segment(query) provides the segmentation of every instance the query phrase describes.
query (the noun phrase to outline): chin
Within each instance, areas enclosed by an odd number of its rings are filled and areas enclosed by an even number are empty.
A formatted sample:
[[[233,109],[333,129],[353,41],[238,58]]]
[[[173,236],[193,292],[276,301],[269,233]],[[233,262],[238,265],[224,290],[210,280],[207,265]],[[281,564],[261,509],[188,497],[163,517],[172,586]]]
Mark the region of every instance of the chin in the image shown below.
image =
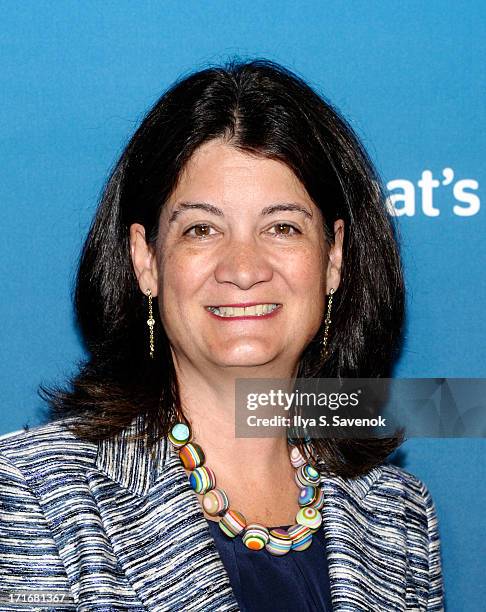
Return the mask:
[[[268,350],[268,347],[250,347],[247,345],[243,347],[234,348],[231,350],[213,350],[211,354],[211,360],[215,363],[224,367],[253,367],[266,365],[275,359],[278,355],[278,350]]]
[[[242,356],[230,358],[231,357],[217,359],[216,360],[213,355],[213,361],[222,367],[253,367],[264,366],[273,361],[273,358],[269,356]]]

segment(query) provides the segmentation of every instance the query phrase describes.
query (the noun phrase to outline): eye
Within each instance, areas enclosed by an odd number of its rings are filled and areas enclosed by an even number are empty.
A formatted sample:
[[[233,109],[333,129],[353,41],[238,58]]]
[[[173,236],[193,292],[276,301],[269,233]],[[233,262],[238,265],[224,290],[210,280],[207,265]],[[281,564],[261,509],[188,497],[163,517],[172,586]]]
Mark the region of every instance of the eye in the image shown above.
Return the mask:
[[[293,236],[302,233],[299,229],[292,225],[288,223],[278,223],[273,225],[271,229],[276,228],[277,231],[273,233],[275,235],[283,237],[289,236]]]
[[[204,239],[210,236],[210,230],[212,229],[210,225],[206,224],[195,224],[186,230],[183,235],[189,235],[196,238],[200,239]],[[194,233],[190,233],[194,230]]]

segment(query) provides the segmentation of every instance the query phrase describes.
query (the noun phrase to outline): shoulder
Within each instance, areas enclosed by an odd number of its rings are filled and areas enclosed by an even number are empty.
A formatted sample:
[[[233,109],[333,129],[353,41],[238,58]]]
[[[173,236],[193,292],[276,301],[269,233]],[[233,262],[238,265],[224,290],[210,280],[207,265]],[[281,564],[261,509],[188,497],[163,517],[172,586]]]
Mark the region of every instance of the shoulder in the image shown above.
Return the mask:
[[[86,467],[94,462],[97,450],[97,444],[78,438],[69,427],[74,424],[75,418],[59,420],[40,426],[7,434],[0,437],[0,471],[13,470],[13,466],[22,472],[25,467],[30,472],[36,471],[36,467],[45,471],[49,469],[58,469],[60,465],[72,465],[77,463]]]
[[[64,419],[34,428],[5,435],[0,440],[0,499],[18,515],[30,516],[32,513],[42,515],[39,504],[40,498],[49,498],[53,495],[68,495],[85,480],[86,471],[93,467],[96,461],[97,445],[80,439],[68,427],[74,423],[74,419]]]
[[[435,512],[434,503],[427,487],[424,482],[411,473],[397,466],[390,464],[385,464],[380,466],[367,475],[363,476],[360,480],[365,483],[366,496],[368,500],[384,506],[399,506],[412,513],[426,515]]]
[[[429,546],[438,547],[439,541],[438,519],[434,502],[428,488],[419,478],[407,471],[394,465],[387,464],[376,468],[375,480],[369,487],[363,502],[367,508],[387,521],[392,520],[398,524],[402,524],[407,534],[407,539],[415,544],[428,548]]]
[[[431,555],[437,563],[439,548],[439,534],[437,514],[434,502],[430,493],[424,482],[409,472],[399,467],[388,464],[384,464],[358,480],[365,481],[366,485],[361,487],[367,491],[361,500],[361,506],[365,514],[372,515],[378,523],[388,526],[392,524],[399,525],[407,540],[409,549],[416,551],[420,550],[426,555]]]
[[[397,466],[387,464],[380,467],[381,475],[378,481],[384,489],[389,491],[390,496],[394,492],[403,499],[408,505],[413,506],[422,507],[426,509],[433,503],[431,495],[425,483],[421,480],[411,473]]]
[[[407,471],[397,466],[390,464],[383,464],[356,478],[333,477],[329,478],[323,477],[324,482],[332,483],[344,492],[358,499],[381,499],[391,502],[405,499],[411,502],[429,499],[430,495],[426,486],[419,478]]]
[[[336,477],[324,480],[324,485],[332,496],[339,498],[344,495],[347,499],[351,500],[356,509],[360,508],[365,514],[387,517],[394,516],[397,521],[402,521],[421,530],[429,530],[435,528],[437,520],[434,503],[427,487],[419,478],[402,468],[389,464],[383,464],[356,478],[342,478]]]
[[[393,488],[396,488],[412,498],[415,496],[418,497],[424,497],[428,492],[426,485],[418,478],[413,474],[402,468],[391,464],[384,464],[378,468],[379,470],[379,477],[377,481],[379,484]]]

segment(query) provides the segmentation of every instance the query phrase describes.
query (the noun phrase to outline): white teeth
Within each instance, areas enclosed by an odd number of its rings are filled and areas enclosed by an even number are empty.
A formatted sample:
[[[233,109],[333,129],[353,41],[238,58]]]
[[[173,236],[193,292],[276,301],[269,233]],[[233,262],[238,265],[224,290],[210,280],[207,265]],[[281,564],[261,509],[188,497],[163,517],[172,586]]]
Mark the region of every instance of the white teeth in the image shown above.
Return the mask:
[[[249,316],[261,316],[273,311],[278,307],[278,304],[260,304],[255,306],[243,307],[206,307],[209,311],[219,316],[224,317]]]

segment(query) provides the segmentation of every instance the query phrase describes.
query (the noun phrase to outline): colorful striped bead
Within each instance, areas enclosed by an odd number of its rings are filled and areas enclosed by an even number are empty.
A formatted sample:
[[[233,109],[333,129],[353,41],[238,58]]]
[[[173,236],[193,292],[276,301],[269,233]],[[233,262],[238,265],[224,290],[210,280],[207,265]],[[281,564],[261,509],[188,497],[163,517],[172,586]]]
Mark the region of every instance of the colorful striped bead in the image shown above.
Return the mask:
[[[216,486],[216,478],[213,470],[208,467],[201,466],[194,469],[189,476],[189,480],[191,488],[198,494],[204,494]]]
[[[245,529],[246,525],[246,520],[244,516],[237,511],[228,509],[219,522],[219,526],[224,533],[228,536],[232,538],[238,535]]]
[[[309,485],[301,488],[298,500],[299,506],[302,507],[313,505],[318,500],[319,494],[321,491],[319,488]]]
[[[180,448],[184,446],[189,441],[190,437],[190,429],[186,424],[182,423],[176,423],[172,428],[168,435],[169,440],[175,448]]]
[[[298,551],[302,551],[307,549],[311,545],[312,541],[312,532],[308,527],[298,524],[288,527],[288,532],[292,540],[292,550]]]
[[[319,511],[312,507],[304,507],[299,510],[296,516],[296,523],[304,526],[309,528],[313,532],[317,531],[322,523],[322,516]]]
[[[295,476],[295,480],[298,486],[302,488],[311,485],[316,486],[320,479],[320,474],[311,465],[307,464],[299,467],[296,471]]]
[[[191,471],[203,464],[205,459],[204,453],[202,449],[198,444],[194,443],[189,443],[182,447],[179,452],[179,456],[183,464],[186,469]]]
[[[270,530],[269,535],[269,540],[265,547],[267,551],[273,555],[278,556],[284,555],[290,551],[292,547],[292,540],[286,529],[277,528]]]
[[[297,447],[294,446],[291,451],[290,454],[290,460],[293,467],[297,469],[301,466],[306,464],[306,460],[302,455],[300,451]]]
[[[255,550],[260,550],[265,547],[269,540],[269,532],[267,528],[262,525],[256,523],[252,523],[246,527],[245,531],[242,538],[243,542],[248,549]]]
[[[220,489],[213,489],[205,494],[202,500],[203,507],[207,514],[211,516],[215,516],[224,513],[228,509],[229,505],[229,501],[227,495],[224,490]]]
[[[325,499],[324,495],[321,488],[320,490],[319,486],[317,489],[319,492],[316,500],[312,505],[316,510],[320,511],[324,507]]]

